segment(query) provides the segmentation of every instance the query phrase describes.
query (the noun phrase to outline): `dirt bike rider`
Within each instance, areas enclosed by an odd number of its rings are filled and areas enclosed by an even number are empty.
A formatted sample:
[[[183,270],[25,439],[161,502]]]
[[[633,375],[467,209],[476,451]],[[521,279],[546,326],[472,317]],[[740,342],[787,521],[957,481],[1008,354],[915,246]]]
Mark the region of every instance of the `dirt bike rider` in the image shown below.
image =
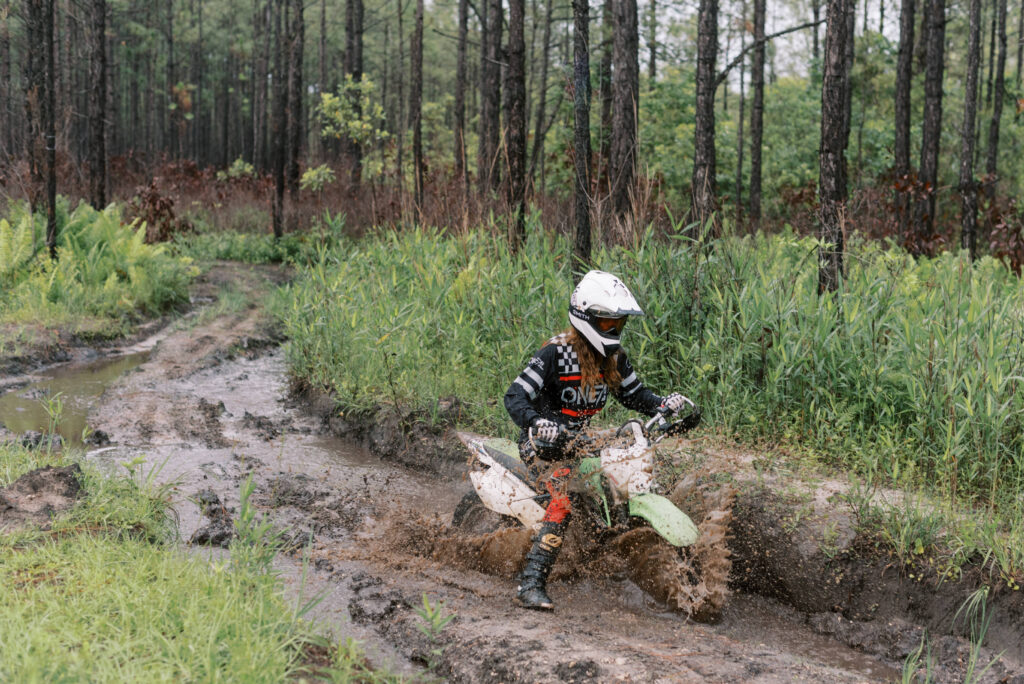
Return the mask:
[[[504,404],[513,421],[521,428],[519,447],[522,459],[547,488],[550,497],[540,529],[534,537],[518,587],[517,602],[526,608],[552,610],[553,603],[546,593],[547,579],[560,549],[572,510],[567,489],[573,466],[573,456],[559,448],[538,448],[536,442],[554,443],[562,427],[577,431],[605,406],[609,392],[625,407],[650,416],[661,410],[671,413],[692,402],[677,392],[662,398],[645,387],[637,377],[625,353],[620,347],[620,335],[628,317],[644,315],[632,294],[619,278],[609,273],[592,270],[582,278],[570,297],[569,316],[570,328],[552,338],[535,353],[504,395]],[[544,461],[568,461],[543,476]]]

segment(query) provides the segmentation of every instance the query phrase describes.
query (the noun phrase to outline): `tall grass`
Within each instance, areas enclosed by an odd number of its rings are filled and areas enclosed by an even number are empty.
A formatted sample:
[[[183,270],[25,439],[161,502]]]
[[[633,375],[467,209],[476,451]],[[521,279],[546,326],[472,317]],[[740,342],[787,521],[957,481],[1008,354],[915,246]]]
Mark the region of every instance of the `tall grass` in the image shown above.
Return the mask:
[[[664,240],[646,236],[633,247],[604,250],[595,255],[595,265],[622,275],[648,314],[628,326],[623,340],[644,380],[657,391],[682,390],[701,402],[712,426],[741,438],[764,438],[811,447],[833,463],[904,483],[922,483],[955,497],[998,504],[1002,493],[1024,489],[1023,399],[1018,391],[1024,354],[1024,295],[1019,280],[998,262],[985,258],[972,265],[956,253],[916,262],[897,250],[851,241],[842,291],[818,297],[816,241],[791,234],[725,239],[700,247],[678,232]],[[291,339],[288,354],[295,375],[336,392],[342,410],[363,409],[385,401],[428,409],[441,396],[456,395],[465,403],[467,423],[482,430],[508,432],[510,424],[500,403],[503,392],[535,348],[566,323],[566,305],[572,285],[569,244],[534,226],[520,255],[510,255],[502,239],[484,231],[456,237],[429,231],[390,232],[326,252],[274,305]]]

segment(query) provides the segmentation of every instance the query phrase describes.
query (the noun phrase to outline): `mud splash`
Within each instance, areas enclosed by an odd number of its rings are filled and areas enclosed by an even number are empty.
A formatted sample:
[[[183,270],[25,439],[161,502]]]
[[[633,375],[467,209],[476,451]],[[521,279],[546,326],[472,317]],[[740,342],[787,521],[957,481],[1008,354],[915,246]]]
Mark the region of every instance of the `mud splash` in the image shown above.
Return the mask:
[[[84,493],[80,483],[81,470],[77,463],[63,467],[48,466],[34,470],[23,475],[6,487],[0,489],[0,532],[9,532],[28,524],[41,525],[45,530],[53,513],[70,509]]]

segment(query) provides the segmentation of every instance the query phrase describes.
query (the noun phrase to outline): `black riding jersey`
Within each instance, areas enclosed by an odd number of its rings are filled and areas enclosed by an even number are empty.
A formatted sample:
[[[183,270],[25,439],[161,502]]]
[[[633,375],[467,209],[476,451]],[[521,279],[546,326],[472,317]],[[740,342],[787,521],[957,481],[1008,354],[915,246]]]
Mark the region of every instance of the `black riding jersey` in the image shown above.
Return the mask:
[[[581,388],[581,368],[576,352],[564,334],[555,337],[534,354],[522,372],[518,375],[504,395],[504,405],[515,423],[525,431],[536,418],[544,418],[572,428],[580,428],[605,407],[610,388],[602,383],[593,388]],[[617,390],[611,394],[627,408],[652,416],[664,399],[647,388],[637,377],[624,351],[618,350],[617,368],[622,380]]]

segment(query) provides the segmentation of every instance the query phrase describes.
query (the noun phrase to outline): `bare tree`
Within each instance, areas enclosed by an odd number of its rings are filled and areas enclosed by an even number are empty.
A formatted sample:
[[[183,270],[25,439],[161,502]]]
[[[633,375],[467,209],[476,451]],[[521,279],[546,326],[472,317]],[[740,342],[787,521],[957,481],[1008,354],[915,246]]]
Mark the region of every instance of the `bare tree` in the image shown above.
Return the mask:
[[[636,174],[637,121],[636,114],[639,92],[638,17],[636,0],[613,0],[613,64],[614,74],[612,84],[612,138],[610,142],[610,157],[611,199],[615,214],[621,219],[631,213]]]
[[[91,4],[91,42],[89,106],[89,121],[90,129],[89,144],[90,202],[96,209],[102,209],[106,204],[106,141],[105,128],[107,97],[106,26],[107,0],[93,0]]]
[[[974,177],[975,120],[977,105],[980,51],[981,0],[971,0],[969,14],[968,62],[965,83],[965,96],[963,122],[961,132],[961,148],[959,176],[959,186],[962,214],[961,247],[968,250],[971,261],[976,257],[976,220],[978,200]]]
[[[714,215],[717,207],[714,97],[716,88],[717,26],[718,0],[700,0],[698,18],[698,38],[696,84],[696,99],[693,172],[691,183],[691,219],[702,225]]]
[[[268,77],[270,66],[271,26],[271,14],[274,0],[254,0],[253,8],[254,37],[252,75],[252,100],[253,164],[258,171],[265,171],[268,165],[267,154],[267,127]]]
[[[909,218],[909,207],[907,185],[910,180],[910,122],[911,90],[913,66],[915,0],[902,0],[900,15],[900,34],[897,65],[895,99],[894,173],[899,185],[895,194],[899,238],[901,242],[906,234]]]
[[[513,251],[517,251],[525,238],[525,221],[526,205],[525,198],[526,130],[525,19],[525,0],[509,0],[509,10],[506,81],[505,88],[507,95],[506,128],[506,143],[508,175],[507,192],[507,202],[512,213],[511,240]]]
[[[845,152],[849,136],[846,107],[847,95],[850,85],[847,41],[850,37],[849,20],[855,9],[854,0],[828,0],[826,7],[826,30],[822,85],[821,130],[819,153],[819,180],[820,224],[819,233],[823,244],[819,250],[819,294],[836,290],[844,271],[843,260],[844,241],[843,228],[845,219],[847,195],[847,178]]]
[[[537,167],[543,157],[544,141],[547,131],[546,116],[548,81],[548,68],[550,60],[550,46],[553,4],[552,0],[546,0],[545,19],[542,43],[541,71],[539,77],[539,88],[534,131],[534,141],[530,159],[529,171],[528,175],[532,184]]]
[[[590,124],[590,102],[591,98],[589,52],[589,0],[573,0],[574,34],[574,63],[573,76],[574,98],[574,147],[575,179],[574,186],[575,228],[574,254],[577,261],[576,269],[582,271],[590,261],[591,247],[590,204],[589,200],[591,153]]]
[[[934,221],[939,149],[941,132],[944,56],[945,14],[945,0],[926,0],[927,36],[924,113],[919,177],[924,195],[918,202],[915,214],[914,235],[909,249],[914,255],[925,254],[927,241],[931,239],[934,229]]]
[[[286,149],[287,155],[286,182],[290,198],[294,199],[299,191],[300,163],[302,148],[304,115],[303,110],[304,85],[303,74],[304,31],[303,0],[289,0],[291,11],[291,17],[288,41],[287,107]]]
[[[739,110],[737,136],[737,160],[735,184],[735,199],[736,221],[737,227],[742,223],[743,211],[742,184],[744,161],[744,125],[746,98],[745,87],[745,62],[741,60],[739,75]],[[746,21],[746,16],[747,7],[746,0],[742,0],[740,15],[740,54],[745,53],[745,37],[747,32]]]
[[[10,38],[10,0],[5,0],[0,8],[0,154],[9,158],[14,156],[13,119],[11,108],[13,97]]]

